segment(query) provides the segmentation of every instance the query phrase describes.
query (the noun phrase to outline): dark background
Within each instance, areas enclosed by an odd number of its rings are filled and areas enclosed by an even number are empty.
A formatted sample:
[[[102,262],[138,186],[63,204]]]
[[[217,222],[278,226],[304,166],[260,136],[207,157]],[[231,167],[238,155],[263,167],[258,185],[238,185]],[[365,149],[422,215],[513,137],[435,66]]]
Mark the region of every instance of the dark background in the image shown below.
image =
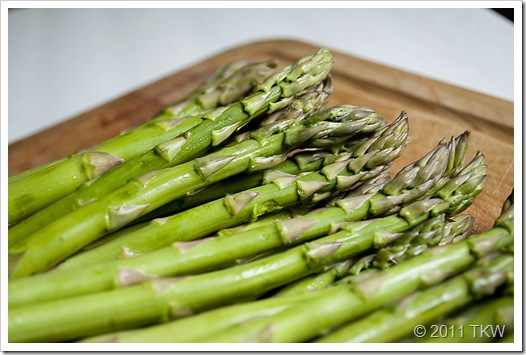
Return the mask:
[[[509,20],[513,22],[514,20],[514,9],[510,8],[497,8],[492,10],[498,13],[503,16]]]

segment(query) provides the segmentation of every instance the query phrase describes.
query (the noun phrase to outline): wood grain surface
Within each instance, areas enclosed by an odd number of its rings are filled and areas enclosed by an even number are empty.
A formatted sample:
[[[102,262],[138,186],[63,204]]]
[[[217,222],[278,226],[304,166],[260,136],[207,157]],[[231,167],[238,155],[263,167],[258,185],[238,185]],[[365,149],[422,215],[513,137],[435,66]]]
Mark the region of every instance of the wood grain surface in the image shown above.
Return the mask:
[[[476,217],[475,232],[490,228],[500,211],[502,204],[513,188],[514,182],[514,118],[513,103],[358,58],[340,53],[330,49],[334,57],[333,75],[334,89],[329,105],[346,103],[371,107],[390,122],[403,110],[409,115],[410,133],[413,140],[391,169],[392,173],[424,155],[441,140],[456,136],[467,130],[471,132],[468,160],[472,158],[476,151],[481,151],[487,159],[488,175],[485,189],[466,212]],[[150,118],[161,109],[195,88],[218,66],[239,59],[263,60],[268,59],[278,59],[282,67],[315,52],[320,46],[291,40],[269,40],[235,47],[114,100],[9,146],[9,175],[14,174],[92,146]]]

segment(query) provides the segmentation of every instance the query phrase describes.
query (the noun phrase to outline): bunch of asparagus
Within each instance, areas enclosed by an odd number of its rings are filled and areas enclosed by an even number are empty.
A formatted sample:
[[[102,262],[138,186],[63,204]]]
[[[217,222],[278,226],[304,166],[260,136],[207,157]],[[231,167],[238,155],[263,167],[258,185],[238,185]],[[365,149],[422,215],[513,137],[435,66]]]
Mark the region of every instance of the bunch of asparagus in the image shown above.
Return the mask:
[[[513,195],[505,202],[502,213],[491,230],[472,236],[473,218],[464,213],[484,187],[486,176],[485,157],[479,152],[467,163],[469,131],[440,142],[424,156],[394,173],[390,168],[410,141],[407,113],[403,112],[389,123],[371,108],[348,104],[326,107],[333,89],[330,74],[333,59],[329,51],[323,49],[278,71],[275,61],[262,63],[236,62],[218,69],[204,85],[141,125],[93,148],[9,178],[9,250],[8,313],[10,342],[272,342],[424,341],[410,336],[416,324],[455,324],[454,312],[468,312],[469,306],[487,309],[487,322],[512,324],[513,253]]]

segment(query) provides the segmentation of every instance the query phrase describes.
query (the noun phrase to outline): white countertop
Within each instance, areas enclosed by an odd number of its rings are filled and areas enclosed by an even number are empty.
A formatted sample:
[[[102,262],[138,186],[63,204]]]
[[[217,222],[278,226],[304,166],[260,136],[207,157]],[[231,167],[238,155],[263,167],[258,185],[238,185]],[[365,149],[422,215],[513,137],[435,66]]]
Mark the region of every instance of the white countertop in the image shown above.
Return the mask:
[[[94,9],[16,9],[9,12],[8,51],[9,75],[8,98],[8,138],[11,143],[76,115],[227,49],[246,43],[266,39],[285,38],[301,40],[501,98],[512,101],[514,96],[514,59],[513,22],[487,9],[387,9],[383,8],[371,9],[296,9],[256,8],[234,9],[219,8],[187,9]]]

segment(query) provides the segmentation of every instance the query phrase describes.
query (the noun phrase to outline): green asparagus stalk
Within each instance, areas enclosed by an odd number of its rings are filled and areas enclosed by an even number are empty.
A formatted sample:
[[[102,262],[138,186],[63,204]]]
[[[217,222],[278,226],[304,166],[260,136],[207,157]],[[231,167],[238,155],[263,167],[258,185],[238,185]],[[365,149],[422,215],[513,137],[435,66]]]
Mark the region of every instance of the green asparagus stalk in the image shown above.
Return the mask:
[[[81,154],[75,154],[67,157],[51,171],[47,170],[27,181],[35,186],[42,186],[34,179],[44,179],[45,184],[52,180],[53,189],[46,188],[43,193],[58,193],[56,189],[71,189],[81,185],[81,190],[54,203],[51,207],[38,210],[34,214],[15,225],[9,232],[9,246],[12,246],[43,226],[92,199],[105,194],[124,181],[138,172],[133,167],[143,167],[144,163],[137,165],[138,161],[133,159],[158,145],[184,133],[204,120],[204,115],[219,105],[226,105],[241,99],[255,86],[254,81],[259,81],[269,74],[274,66],[273,62],[259,64],[242,67],[240,63],[229,66],[219,71],[216,80],[189,95],[176,105],[167,108],[157,116],[146,123],[138,127],[113,138]],[[68,184],[59,183],[53,175],[67,176],[63,171],[70,169],[76,164],[83,170],[84,157],[94,156],[103,158],[109,154],[120,157],[124,160],[133,162],[120,167],[117,172],[96,182],[95,186],[82,188],[82,178],[69,179]],[[94,173],[84,174],[84,179],[96,177]],[[103,175],[107,170],[101,169],[96,175]],[[10,187],[11,192],[15,190],[17,185],[13,183]],[[29,190],[23,188],[18,188],[24,193]],[[224,79],[220,74],[230,74]],[[151,156],[154,152],[149,152],[146,157]],[[159,158],[156,163],[163,163]],[[125,170],[129,175],[123,174]]]
[[[510,225],[495,227],[488,231],[472,237],[458,243],[431,249],[405,262],[365,279],[346,285],[344,284],[316,292],[318,296],[297,306],[261,320],[256,320],[206,338],[209,342],[303,342],[311,340],[329,330],[358,318],[413,292],[437,284],[450,277],[466,270],[475,265],[477,261],[485,256],[506,248],[509,244],[513,243],[513,230]]]
[[[350,267],[355,264],[358,258],[356,257],[336,263],[336,264],[328,266],[328,269],[318,274],[310,275],[288,284],[278,290],[272,297],[283,297],[303,294],[317,291],[318,290],[324,289],[330,286],[336,281],[347,275]]]
[[[250,93],[254,89],[255,85],[273,72],[277,64],[275,61],[269,61],[262,63],[252,63],[246,60],[239,60],[219,67],[210,75],[204,83],[181,99],[162,110],[149,121],[155,121],[164,120],[168,118],[175,118],[194,115],[198,114],[203,111],[212,109],[220,105],[225,105],[239,100]],[[55,161],[32,168],[14,175],[9,176],[8,182],[11,183],[27,177],[73,157],[69,156]],[[109,146],[109,142],[105,142],[89,150],[94,150]],[[115,137],[111,139],[113,144],[118,143],[119,137]],[[125,142],[122,142],[117,145],[120,150],[120,145]],[[149,122],[140,126],[146,126]]]
[[[104,184],[97,182],[96,186],[107,193],[121,185],[129,179],[151,170],[160,169],[182,163],[204,154],[208,148],[224,142],[233,132],[265,112],[270,112],[287,104],[299,93],[325,80],[332,64],[332,58],[328,50],[319,50],[316,54],[302,59],[290,66],[270,76],[257,86],[256,91],[239,102],[218,108],[207,114],[184,119],[172,129],[172,136],[170,140],[165,139],[153,149],[127,163],[125,168],[119,168],[117,173],[113,169],[102,175],[98,174],[82,179],[83,165],[80,172],[60,172],[59,177],[67,176],[67,180],[74,176],[84,182],[98,176],[104,176]],[[20,180],[25,186],[15,186],[10,189],[9,198],[9,223],[16,223],[49,203],[49,199],[38,198],[39,191],[53,191],[45,188],[45,184],[49,184],[49,174],[43,174],[43,185],[38,185],[34,178]],[[87,166],[108,165],[105,159],[102,163],[87,155]],[[88,199],[104,196],[104,192],[98,195],[94,191],[93,184],[89,184]],[[111,156],[113,163],[115,155],[104,154],[103,157]],[[86,203],[86,199],[77,197],[82,203]],[[53,185],[61,185],[59,181],[53,181]],[[173,126],[168,122],[168,130]],[[32,203],[26,203],[29,197]],[[100,152],[93,156],[100,157]],[[181,125],[187,128],[181,130]],[[111,178],[105,176],[111,173]],[[56,195],[51,200],[57,200]],[[119,162],[123,161],[118,157]]]
[[[321,168],[334,162],[337,157],[348,153],[348,147],[344,147],[342,151],[335,154],[326,149],[321,150],[301,149],[290,154],[287,159],[274,168],[248,174],[241,174],[193,192],[155,210],[136,220],[136,222],[151,221],[156,218],[166,217],[165,223],[161,226],[157,224],[155,228],[170,230],[166,222],[171,221],[175,218],[170,212],[184,211],[225,197],[266,184],[273,178],[303,174],[321,169]],[[68,269],[80,267],[111,258],[104,258],[102,248],[96,252],[102,258],[94,260],[95,255],[84,253],[85,249],[92,249],[138,229],[135,224],[105,236],[92,243],[75,255],[67,259],[57,267],[61,269]],[[318,193],[315,202],[307,204],[302,200],[301,204],[293,207],[294,213],[282,209],[273,202],[264,209],[272,210],[280,208],[278,212],[271,212],[276,218],[271,217],[267,220],[290,219],[302,209],[307,209],[321,204],[324,200],[317,200],[325,197]],[[254,220],[255,214],[251,214],[251,220],[245,226],[231,227],[221,230],[221,234],[229,232],[238,232],[243,228],[253,228],[261,223],[255,223],[267,215],[260,215]],[[376,186],[381,186],[390,179],[387,171],[386,171],[368,181]],[[121,238],[122,245],[113,244],[121,257],[123,250],[131,250],[129,246],[125,245],[127,238]],[[202,214],[196,213],[197,218],[202,218]],[[157,230],[158,238],[161,231]],[[141,228],[146,226],[141,223]],[[149,249],[154,249],[152,244]],[[223,210],[227,206],[222,205]],[[185,240],[190,239],[186,236]]]
[[[271,76],[258,86],[256,92],[246,97],[241,101],[198,116],[188,117],[181,121],[171,119],[149,124],[166,133],[160,141],[157,137],[156,144],[145,149],[144,153],[90,181],[74,192],[50,206],[39,211],[35,215],[9,231],[9,247],[14,245],[42,227],[75,209],[116,189],[131,179],[149,171],[169,167],[189,160],[203,154],[209,146],[219,144],[226,139],[237,129],[266,111],[271,112],[290,102],[302,87],[309,88],[318,86],[329,73],[331,56],[327,51],[320,51],[316,55],[305,58],[277,73],[282,76]],[[319,94],[319,100],[323,101],[329,93]],[[322,88],[330,90],[330,83]],[[10,190],[10,197],[17,198]],[[303,86],[298,88],[297,82],[301,82]],[[313,109],[317,106],[313,98]],[[296,81],[288,83],[293,77]],[[148,136],[143,134],[144,140]],[[158,131],[155,136],[160,136]]]
[[[465,239],[470,233],[474,218],[466,215],[450,217],[446,222],[445,215],[440,214],[420,224],[406,232],[391,244],[373,253],[367,253],[363,256],[350,259],[336,264],[320,274],[309,276],[288,285],[278,291],[274,296],[292,295],[322,289],[331,286],[335,282],[347,276],[360,274],[364,269],[369,270],[373,268],[383,270],[419,254],[425,250],[434,246],[447,244]]]
[[[220,229],[252,219],[265,212],[277,210],[308,200],[317,200],[335,189],[353,186],[338,186],[338,177],[355,177],[354,185],[360,183],[362,179],[366,181],[384,171],[401,153],[407,141],[407,117],[401,114],[397,119],[349,153],[330,159],[328,164],[319,171],[300,176],[290,175],[269,178],[269,183],[195,208],[167,218],[162,225],[154,223],[155,232],[146,233],[141,229],[117,239],[105,245],[117,244],[116,253],[120,253],[123,247],[122,240],[128,240],[125,244],[126,250],[133,255],[143,255],[114,262],[101,263],[92,260],[91,264],[66,272],[59,271],[23,278],[10,283],[10,307],[24,304],[102,291],[126,286],[151,278],[186,275],[210,271],[233,263],[237,260],[251,257],[293,242],[285,239],[278,233],[274,224],[256,230],[252,229],[237,234],[223,235],[194,242],[174,243],[179,239],[193,240]],[[196,227],[187,221],[196,221]],[[127,275],[135,275],[133,281]],[[257,231],[267,232],[264,236]],[[280,222],[282,228],[287,222]],[[181,234],[174,234],[175,229]]]
[[[228,195],[234,195],[243,191],[260,186],[268,182],[268,176],[273,174],[277,175],[288,174],[296,175],[303,173],[315,171],[331,162],[338,156],[326,150],[296,152],[274,168],[268,169],[262,172],[256,172],[249,174],[240,174],[211,185],[197,191],[193,191],[180,198],[169,203],[139,218],[129,226],[104,236],[80,250],[78,254],[80,254],[141,228],[146,227],[148,223],[157,218],[170,217],[176,213],[223,198]],[[75,267],[92,264],[87,254],[72,256],[59,265],[60,269]],[[279,212],[273,212],[279,219],[292,218],[291,212],[286,209]],[[254,226],[256,221],[249,221],[249,225]],[[264,218],[263,214],[257,220]],[[163,228],[158,223],[157,228]],[[124,250],[124,245],[120,250]],[[204,216],[196,214],[200,217]]]
[[[351,192],[347,198],[337,200],[331,208],[319,212],[320,220],[325,221],[318,224],[319,228],[310,230],[306,238],[315,238],[328,233],[332,225],[352,221],[356,221],[371,216],[378,216],[400,204],[409,203],[416,199],[426,195],[426,191],[437,185],[440,180],[444,186],[445,181],[444,176],[457,173],[458,166],[462,166],[465,160],[467,141],[470,135],[466,132],[456,139],[452,139],[448,145],[444,140],[440,142],[436,148],[417,161],[404,168],[379,192],[375,189],[366,192],[362,191],[356,196]],[[80,254],[67,261],[58,267],[64,269],[70,269],[86,266],[98,262],[113,260],[118,256],[132,254],[127,251],[150,247],[154,242],[151,238],[146,245],[142,245],[143,235],[132,246],[121,243],[124,239],[116,240],[112,245],[102,246],[89,252]],[[344,186],[355,183],[356,177],[347,178],[341,175],[338,182]],[[161,227],[151,225],[147,228],[156,229]],[[162,232],[159,238],[168,238]],[[184,242],[192,239],[185,237]],[[312,219],[312,214],[307,218],[302,219]],[[113,250],[113,245],[119,246]],[[132,239],[131,235],[125,239]],[[361,115],[366,115],[362,110]],[[268,233],[274,233],[273,229]],[[452,150],[456,154],[451,154]]]
[[[350,153],[343,154],[337,159],[333,154],[331,159],[326,159],[320,171],[301,176],[281,173],[273,169],[264,175],[264,185],[222,198],[166,218],[162,220],[162,224],[156,219],[143,229],[114,240],[90,251],[71,258],[59,267],[63,269],[84,267],[99,262],[118,259],[124,251],[132,255],[140,255],[167,246],[177,241],[191,241],[208,235],[222,229],[232,227],[241,223],[255,220],[260,216],[302,202],[308,199],[316,202],[328,197],[331,191],[345,189],[374,177],[389,167],[393,160],[401,154],[407,138],[407,117],[402,115],[391,125],[387,126]],[[361,115],[355,122],[357,127],[369,127],[378,123],[379,119],[376,113],[372,112],[368,115]],[[338,182],[344,178],[353,179],[348,185]],[[297,169],[305,165],[300,158]]]
[[[167,217],[184,210],[201,205],[226,196],[235,194],[264,184],[264,178],[268,171],[263,172],[240,174],[190,193],[161,207],[142,217],[138,221],[142,220],[149,221],[161,217]],[[271,170],[278,171],[287,174],[297,175],[303,172],[313,171],[319,169],[319,162],[324,159],[325,154],[332,154],[329,152],[309,152],[292,156]],[[298,165],[294,160],[303,156],[312,156],[315,160],[300,170]]]
[[[127,288],[14,308],[9,310],[9,334],[11,342],[30,341],[56,341],[67,340],[165,321],[235,302],[252,299],[270,290],[322,269],[327,266],[363,252],[375,245],[380,245],[390,242],[383,231],[387,229],[395,233],[408,229],[426,220],[433,213],[458,213],[457,207],[440,197],[427,200],[417,201],[401,209],[398,214],[374,220],[358,222],[352,225],[342,226],[340,231],[328,236],[252,262],[204,274],[180,278],[155,278]],[[502,242],[489,245],[484,238],[473,246],[456,243],[457,249],[437,255],[425,255],[424,261],[432,258],[432,265],[413,265],[413,275],[401,278],[397,277],[386,284],[395,289],[395,294],[411,293],[424,277],[419,271],[429,272],[447,263],[449,273],[452,267],[465,268],[473,263],[477,251],[481,253],[492,251],[498,246],[510,243],[512,238],[508,230],[502,229]],[[464,170],[470,176],[454,189],[446,184],[443,188],[449,192],[441,194],[457,201],[463,193],[469,201],[479,192],[483,181],[480,177],[485,174],[485,169],[478,169],[470,163],[457,177],[464,177]],[[282,229],[284,238],[290,242],[291,229]],[[399,265],[406,266],[415,260],[421,260],[425,253]],[[323,291],[319,291],[321,299],[327,294]],[[392,297],[392,294],[381,294],[385,297]],[[446,276],[444,272],[434,276]],[[475,161],[481,167],[480,159]],[[470,204],[461,204],[465,208]],[[345,296],[349,293],[345,288]],[[327,290],[339,289],[335,287]],[[400,282],[404,287],[398,286]]]
[[[455,277],[428,289],[410,295],[400,300],[393,306],[387,306],[369,315],[342,327],[316,340],[316,342],[330,342],[334,343],[353,342],[395,342],[413,333],[416,326],[424,327],[430,335],[435,334],[436,338],[433,336],[425,338],[434,341],[441,342],[446,341],[461,342],[468,339],[475,340],[469,336],[473,331],[467,323],[465,326],[445,324],[445,331],[435,331],[430,325],[434,320],[438,327],[440,317],[463,307],[483,297],[488,297],[495,293],[497,288],[505,283],[507,272],[513,268],[513,255],[504,254],[493,259],[489,264],[471,269]],[[499,324],[500,320],[494,321],[493,315],[495,310],[491,309],[490,314],[485,314],[485,322],[479,313],[478,315],[479,325]],[[506,313],[513,315],[513,301],[510,297],[511,311]],[[487,341],[491,339],[479,339]],[[488,322],[487,316],[491,317]]]
[[[234,227],[222,229],[215,233],[219,236],[233,234],[250,229],[253,229],[276,222],[280,220],[290,219],[302,215],[315,208],[319,203],[315,203],[307,202],[296,205],[274,212],[260,216],[257,220],[244,223]],[[148,223],[143,222],[135,224],[103,237],[88,245],[79,251],[79,253],[83,253],[88,250],[92,249],[136,230],[147,226]],[[74,255],[57,266],[54,270],[63,270],[67,269],[80,268],[80,263],[78,258],[77,260],[78,255]],[[126,253],[122,253],[119,258],[127,257]],[[370,180],[372,181],[384,176],[386,174],[381,174],[377,178]],[[269,172],[274,169],[270,169],[266,171]],[[318,202],[323,204],[323,201]]]
[[[510,335],[513,337],[514,316],[513,289],[514,282],[513,277],[513,269],[509,269],[506,275],[504,287],[501,291],[502,295],[491,298],[474,304],[470,307],[449,317],[445,321],[438,323],[446,329],[461,329],[465,330],[460,338],[449,332],[445,335],[442,333],[438,340],[428,335],[415,340],[422,342],[461,342],[465,343],[472,342],[490,342],[497,341]],[[512,191],[504,203],[500,214],[495,223],[494,228],[501,228],[513,230],[514,216],[514,192]],[[513,254],[513,243],[504,248],[506,252]],[[486,332],[489,326],[490,333]]]
[[[326,288],[333,285],[333,283],[351,274],[354,275],[358,274],[364,269],[371,269],[377,253],[366,252],[364,256],[358,255],[350,259],[331,265],[328,270],[318,274],[311,275],[292,283],[287,284],[273,295],[280,297],[284,296],[304,293]],[[445,216],[441,214],[425,221],[409,230],[400,234],[394,242],[381,250],[390,248],[413,235],[418,235],[421,231],[426,230],[425,234],[432,240],[431,236],[442,235],[445,223]]]
[[[433,312],[440,317],[442,311],[447,311],[462,304],[462,297],[468,298],[480,297],[483,293],[492,292],[491,286],[496,287],[501,283],[507,268],[512,266],[513,258],[508,255],[504,258],[493,261],[491,265],[479,266],[454,278],[423,292],[419,295],[415,294],[410,295],[399,301],[395,310],[390,306],[357,321],[326,336],[316,339],[317,342],[363,342],[367,341],[384,342],[396,340],[400,336],[408,332],[412,332],[416,324],[424,323],[426,319],[433,318]],[[83,340],[83,342],[140,342],[144,340],[148,342],[208,342],[210,338],[214,341],[222,341],[220,333],[243,325],[255,319],[272,316],[301,304],[315,297],[315,293],[303,293],[293,295],[283,295],[258,301],[244,303],[240,306],[223,307],[218,310],[209,311],[184,319],[145,328],[100,336]],[[226,321],[220,324],[214,323],[210,324],[204,323],[209,318],[213,319],[221,314],[232,314],[235,318],[232,322]],[[268,312],[258,317],[248,317],[255,312],[263,312],[269,306]],[[191,325],[183,334],[173,334],[186,325]],[[262,341],[260,334],[257,338],[245,340],[248,342]],[[278,303],[282,308],[269,308]],[[238,312],[246,312],[246,316],[242,317]],[[427,308],[432,310],[421,315]],[[472,276],[479,277],[476,281]],[[484,287],[479,286],[485,281]],[[414,319],[418,316],[418,322]],[[470,289],[465,288],[468,284]]]
[[[232,327],[241,325],[252,320],[271,316],[293,307],[307,300],[312,293],[301,293],[296,295],[284,295],[278,298],[270,298],[258,301],[243,303],[239,305],[224,307],[175,321],[152,326],[84,339],[80,342],[95,343],[191,343],[206,342],[210,336]],[[471,282],[466,277],[470,273],[466,273],[444,284],[432,288],[436,292],[429,300],[422,295],[416,297],[412,295],[406,297],[407,301],[413,301],[409,306],[400,301],[399,317],[406,315],[413,317],[413,312],[421,311],[420,307],[414,310],[417,306],[416,302],[419,301],[421,306],[427,307],[434,306],[439,317],[443,313],[436,304],[436,300],[448,301],[458,294],[468,290],[465,286],[465,282]],[[480,320],[460,323],[455,321],[456,336],[460,338],[459,329],[462,329],[462,336],[467,331],[471,331],[466,324],[497,324],[506,325],[505,336],[512,334],[513,324],[502,316],[509,315],[510,307],[513,307],[513,300],[510,296],[489,301],[484,311],[493,312],[490,316],[496,317],[484,321]],[[356,321],[356,338],[347,338],[347,342],[368,341],[380,341],[378,338],[371,339],[367,336],[372,332],[373,325],[380,332],[379,326],[383,327],[385,320],[378,315],[374,317],[369,317],[372,323],[364,324],[360,321]],[[393,331],[399,334],[400,330],[392,323],[386,323],[392,326],[382,330],[384,335],[391,336]],[[317,342],[329,342],[331,338],[319,338]],[[411,332],[416,324],[421,325],[421,321],[411,323]],[[492,280],[487,280],[495,284],[500,280],[496,278]],[[449,322],[446,325],[450,331],[453,324]],[[388,319],[396,323],[397,319]],[[493,270],[493,275],[500,273]],[[453,292],[448,292],[446,286]],[[449,331],[449,338],[453,337]],[[359,323],[362,328],[357,328]],[[390,341],[383,339],[381,341]]]
[[[271,316],[292,308],[316,296],[317,292],[307,293],[303,292],[299,294],[289,294],[234,306],[225,307],[206,312],[183,319],[154,326],[104,335],[83,340],[87,342],[190,342],[227,341],[221,336],[211,337],[220,332],[237,326],[242,328],[253,320]],[[502,277],[491,278],[486,274],[482,274],[483,278],[477,280],[471,276],[477,276],[477,272],[469,271],[451,281],[445,281],[454,285],[460,283],[463,287],[467,282],[473,287],[468,291],[478,290],[479,294],[492,289],[486,286],[495,286],[502,281]],[[509,258],[505,257],[498,262],[494,258],[489,258],[493,265],[491,268],[478,262],[479,266],[487,271],[491,270],[493,275],[498,275],[497,268],[501,266],[509,266]],[[261,333],[255,333],[253,338],[248,333],[245,339],[235,339],[235,341],[258,342],[269,340],[265,337],[266,332],[272,330],[271,326],[262,329]],[[446,292],[444,298],[436,294],[421,305],[425,306],[435,306],[441,300],[447,300],[453,298]],[[432,264],[434,250],[429,250],[426,255],[420,258]],[[349,262],[345,261],[339,267],[342,274],[347,273],[349,266]],[[404,280],[404,272],[411,276],[411,268],[405,268],[400,273],[400,280]],[[466,289],[452,286],[453,297]],[[462,229],[446,228],[446,230],[464,235]],[[485,242],[489,241],[493,248],[498,246],[493,241],[493,237],[489,236]],[[312,308],[304,307],[303,311],[308,313],[316,311],[316,307]],[[445,273],[449,271],[446,258],[442,264]],[[358,297],[354,301],[358,304],[368,301]],[[369,332],[370,326],[359,329],[365,334]],[[478,256],[482,256],[474,244],[472,249],[476,251]],[[433,274],[433,265],[427,268],[429,273]],[[396,329],[390,328],[384,333],[396,332]],[[492,257],[490,250],[486,250],[487,256]],[[481,283],[481,279],[487,279],[489,283]],[[421,281],[429,280],[429,277],[422,277]],[[435,290],[441,290],[445,286],[438,286]],[[399,310],[403,311],[410,308],[405,306]],[[358,287],[350,292],[357,292],[360,288]],[[408,311],[403,313],[409,316],[412,312]],[[379,282],[386,277],[378,277]],[[483,245],[484,239],[477,242]],[[463,218],[461,224],[469,219]],[[331,304],[328,296],[326,303]],[[223,321],[217,321],[224,315]],[[387,304],[392,300],[386,298]],[[421,296],[419,300],[427,300]],[[268,306],[268,313],[264,312]],[[396,283],[394,276],[392,282]],[[408,302],[412,299],[409,295]],[[321,311],[319,317],[323,317]],[[427,273],[424,268],[423,274]],[[461,243],[470,244],[465,241]],[[347,287],[344,285],[336,287]],[[388,292],[388,287],[384,288]],[[278,308],[273,308],[276,304]],[[232,321],[228,320],[232,317]]]
[[[418,337],[411,335],[400,340],[403,342],[460,342],[464,343],[471,342],[505,342],[511,340],[513,342],[514,321],[513,278],[513,267],[506,274],[505,284],[501,286],[493,296],[472,302],[468,306],[453,312],[443,312],[440,316],[432,320],[438,329],[442,331],[433,336],[427,333]],[[505,252],[512,253],[508,247]]]
[[[255,221],[248,222],[234,227],[219,230],[216,234],[217,237],[222,237],[230,235],[237,234],[262,227],[270,225],[277,222],[301,216],[311,212],[322,205],[324,201],[313,202],[312,199],[308,202],[303,201],[298,205],[293,206],[260,217]],[[389,172],[385,171],[382,173],[356,188],[350,191],[357,191],[374,191],[374,189],[380,189],[390,178]],[[240,264],[252,261],[257,258],[261,258],[276,251],[272,250],[257,255],[257,256],[239,259],[234,262]],[[55,270],[63,271],[66,269],[71,270],[71,264],[67,265],[69,258],[64,263],[60,264]],[[124,233],[126,230],[121,230],[113,234],[111,238],[120,238],[119,232]],[[134,231],[135,225],[128,228]],[[95,242],[95,247],[100,245]],[[363,189],[367,187],[367,190]],[[101,241],[103,244],[105,241]],[[67,266],[65,269],[63,266]]]
[[[190,193],[177,200],[173,201],[142,217],[137,221],[144,220],[150,220],[161,217],[166,217],[187,209],[204,204],[216,199],[220,198],[259,186],[265,183],[268,179],[268,174],[294,175],[317,170],[326,165],[332,162],[331,159],[335,159],[335,153],[342,154],[352,150],[355,145],[355,141],[351,140],[342,147],[339,152],[335,152],[329,147],[328,149],[316,148],[306,148],[297,150],[288,155],[287,159],[274,168],[260,172],[256,172],[237,175],[225,180]]]
[[[149,173],[131,181],[120,189],[80,208],[41,229],[31,237],[11,249],[10,274],[14,277],[26,276],[47,270],[78,250],[110,231],[119,229],[141,216],[189,192],[248,170],[266,169],[276,165],[285,158],[287,153],[311,140],[315,142],[320,137],[327,141],[326,136],[333,134],[339,135],[343,132],[364,132],[363,121],[358,128],[352,121],[364,112],[362,108],[349,105],[342,105],[307,116],[303,124],[291,122],[289,128],[282,131],[283,127],[275,126],[280,132],[274,134],[267,128],[238,143],[234,143],[206,156],[175,167]],[[378,128],[376,124],[370,127],[373,132]]]
[[[211,334],[245,322],[254,319],[266,317],[276,314],[284,310],[292,307],[310,298],[308,294],[304,294],[294,297],[272,298],[254,302],[242,303],[230,306],[223,307],[172,322],[164,323],[153,326],[97,336],[80,340],[79,342],[90,343],[174,343],[178,342],[187,343],[194,343],[199,342]]]
[[[303,203],[275,213],[265,216],[253,222],[249,222],[238,226],[221,230],[217,232],[217,236],[223,236],[241,233],[252,230],[275,223],[299,217],[304,216],[310,213],[314,213],[319,208],[323,209],[324,200],[320,201],[320,203],[312,203],[312,199],[307,203]],[[388,171],[383,171],[383,172],[372,178],[366,182],[361,184],[357,187],[350,190],[348,194],[349,196],[351,193],[355,196],[361,195],[378,191],[391,179]]]
[[[457,215],[447,218],[443,215],[438,215],[410,230],[391,244],[381,249],[374,253],[368,253],[362,257],[353,261],[348,270],[346,275],[341,275],[333,282],[338,283],[349,283],[356,279],[360,279],[364,277],[368,277],[377,272],[388,268],[411,258],[434,246],[450,244],[464,240],[471,234],[474,218],[468,215]]]
[[[226,105],[239,100],[250,93],[258,83],[273,72],[276,65],[275,61],[270,61],[255,64],[245,60],[239,60],[221,66],[209,76],[205,83],[181,99],[162,110],[147,122],[134,129],[139,135],[131,137],[125,141],[119,135],[88,150],[102,150],[108,152],[112,151],[112,145],[117,147],[116,155],[123,155],[134,156],[133,148],[141,148],[134,141],[143,137],[144,135],[142,130],[156,121],[188,117],[202,113],[217,107]],[[76,155],[72,155],[50,162],[8,177],[8,183],[10,184],[63,162],[68,159],[72,159]],[[135,145],[125,154],[119,153],[121,149],[131,143]],[[136,132],[124,132],[121,134],[132,135]],[[149,129],[156,129],[161,126],[158,125]],[[151,143],[155,145],[155,140]]]
[[[240,174],[195,191],[188,193],[182,197],[164,205],[132,222],[131,225],[110,234],[103,236],[79,251],[81,253],[105,243],[137,229],[144,227],[155,218],[167,217],[178,212],[210,202],[214,200],[262,185],[266,180],[266,175],[275,170],[275,174],[285,173],[288,174],[298,174],[318,170],[322,165],[327,164],[329,159],[335,159],[334,154],[326,150],[320,150],[312,151],[308,149],[300,149],[288,155],[287,159],[275,167],[261,172],[255,172],[248,174]],[[62,262],[61,267],[66,265]]]
[[[10,224],[15,224],[37,211],[73,191],[87,181],[100,176],[117,166],[136,157],[162,143],[181,135],[187,131],[195,132],[194,128],[199,125],[208,123],[202,114],[219,106],[229,105],[241,99],[254,88],[256,80],[260,81],[274,71],[275,63],[271,62],[250,65],[241,68],[225,78],[211,83],[206,87],[189,95],[187,99],[178,104],[165,110],[148,122],[138,127],[104,142],[84,152],[73,154],[59,162],[39,171],[33,173],[21,179],[14,179],[9,183],[8,210],[8,219]]]

